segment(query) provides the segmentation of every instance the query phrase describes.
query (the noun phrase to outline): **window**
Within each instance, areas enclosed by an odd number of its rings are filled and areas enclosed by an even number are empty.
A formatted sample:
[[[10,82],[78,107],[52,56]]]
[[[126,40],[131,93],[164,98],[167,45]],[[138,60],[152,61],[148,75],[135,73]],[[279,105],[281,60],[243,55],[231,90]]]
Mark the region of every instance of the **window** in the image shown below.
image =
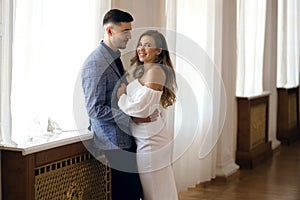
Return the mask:
[[[100,4],[104,4],[104,1],[94,0],[87,1],[83,0],[74,1],[70,0],[66,0],[62,1],[58,0],[33,0],[21,1],[15,0],[11,5],[11,11],[14,10],[13,28],[13,36],[11,77],[4,76],[11,84],[11,123],[12,121],[11,139],[20,146],[29,144],[33,142],[45,142],[49,139],[47,130],[49,118],[63,130],[77,130],[79,127],[74,123],[73,110],[73,103],[74,89],[81,66],[88,55],[97,45],[99,41],[101,20]],[[71,132],[65,132],[66,136],[71,135]],[[10,133],[5,136],[10,137]]]
[[[237,72],[236,95],[239,96],[251,96],[261,94],[263,91],[263,57],[264,53],[266,13],[266,0],[238,0],[237,3]]]
[[[278,38],[277,42],[278,46],[277,51],[277,87],[282,88],[290,88],[295,87],[299,85],[299,67],[300,33],[300,12],[300,4],[298,0],[278,0]]]

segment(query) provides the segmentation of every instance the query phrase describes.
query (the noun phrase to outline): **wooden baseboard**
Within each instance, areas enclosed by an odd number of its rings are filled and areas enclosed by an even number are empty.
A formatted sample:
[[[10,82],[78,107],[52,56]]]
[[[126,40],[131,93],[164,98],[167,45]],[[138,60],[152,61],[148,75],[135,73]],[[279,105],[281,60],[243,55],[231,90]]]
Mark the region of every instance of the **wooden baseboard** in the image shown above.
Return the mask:
[[[281,149],[281,145],[280,143],[277,147],[272,150],[273,155],[275,155],[279,153],[280,153]]]
[[[218,176],[213,180],[216,182],[226,183],[229,182],[233,181],[239,178],[240,176],[240,170],[238,170],[232,174],[228,176]]]

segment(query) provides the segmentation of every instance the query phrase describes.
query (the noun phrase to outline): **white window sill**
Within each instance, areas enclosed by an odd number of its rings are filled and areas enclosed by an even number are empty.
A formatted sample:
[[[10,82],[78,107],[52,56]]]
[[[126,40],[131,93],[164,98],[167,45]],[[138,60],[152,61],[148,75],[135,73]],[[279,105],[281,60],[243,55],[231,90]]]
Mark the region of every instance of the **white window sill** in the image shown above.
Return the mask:
[[[249,95],[242,96],[240,95],[235,96],[238,98],[245,98],[249,99],[249,100],[258,98],[268,96],[272,93],[269,91],[263,91],[261,94]]]
[[[73,133],[67,133],[61,134],[57,136],[47,137],[44,136],[44,138],[37,140],[33,142],[20,145],[8,145],[4,144],[0,146],[0,150],[5,150],[18,151],[22,152],[22,155],[26,155],[57,147],[66,145],[82,141],[85,141],[93,138],[93,134],[90,132],[82,133],[80,134],[76,132],[71,132]]]

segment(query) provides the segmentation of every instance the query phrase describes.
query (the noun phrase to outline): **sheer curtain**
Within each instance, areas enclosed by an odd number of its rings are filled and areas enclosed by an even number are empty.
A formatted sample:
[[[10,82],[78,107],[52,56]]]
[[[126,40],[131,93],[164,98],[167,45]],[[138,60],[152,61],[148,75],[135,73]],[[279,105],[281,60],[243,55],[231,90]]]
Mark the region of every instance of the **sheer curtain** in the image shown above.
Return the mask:
[[[300,2],[297,0],[278,0],[278,37],[277,44],[278,42],[277,59],[277,87],[282,88],[290,88],[295,87],[299,85],[299,75],[300,43]]]
[[[0,29],[2,30],[0,34],[0,46],[1,44],[0,51],[0,144],[10,144],[13,142],[10,140],[11,126],[11,121],[10,102],[11,80],[11,53],[12,29],[13,9],[13,5],[12,1],[8,0],[2,0],[2,4],[0,8],[4,12],[0,12],[0,16],[1,20]]]
[[[79,0],[75,1],[71,0],[29,0],[25,1],[21,0],[15,0],[15,12],[13,46],[12,81],[11,103],[12,121],[12,140],[21,146],[37,142],[43,142],[47,133],[48,121],[51,120],[63,130],[74,130],[78,127],[74,124],[73,111],[73,95],[75,83],[82,64],[90,52],[96,47],[99,40],[102,14],[99,7],[110,1],[90,0]]]
[[[200,182],[204,182],[210,180],[215,177],[216,161],[216,155],[215,146],[224,122],[226,106],[220,106],[226,104],[226,99],[222,81],[220,76],[222,43],[221,35],[222,31],[222,0],[195,0],[187,2],[182,0],[176,1],[167,1],[167,11],[168,15],[173,13],[176,17],[176,22],[172,19],[167,19],[167,28],[172,29],[177,31],[176,38],[176,68],[178,85],[177,100],[175,108],[175,131],[174,154],[175,161],[174,166],[175,176],[178,188],[181,191]]]
[[[263,64],[265,32],[266,12],[266,0],[238,0],[237,3],[237,58],[237,75],[236,96],[251,96],[261,94],[263,91]]]

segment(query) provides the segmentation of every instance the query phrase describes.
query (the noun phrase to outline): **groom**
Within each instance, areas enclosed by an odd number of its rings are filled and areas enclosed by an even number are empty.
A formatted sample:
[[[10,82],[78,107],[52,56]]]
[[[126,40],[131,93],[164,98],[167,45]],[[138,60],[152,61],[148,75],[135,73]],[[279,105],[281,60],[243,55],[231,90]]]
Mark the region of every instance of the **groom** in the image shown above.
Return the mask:
[[[112,200],[140,200],[142,197],[142,191],[138,173],[125,172],[114,166],[124,165],[136,167],[135,155],[133,160],[124,156],[124,151],[136,153],[136,146],[130,131],[130,124],[134,121],[135,123],[148,122],[156,118],[155,114],[150,117],[144,119],[132,118],[126,115],[120,110],[114,107],[113,103],[116,98],[114,91],[118,82],[124,74],[124,69],[120,58],[121,54],[119,49],[125,49],[127,45],[128,40],[131,39],[131,34],[133,17],[129,13],[116,9],[112,9],[105,14],[103,19],[104,35],[104,40],[100,42],[99,46],[91,53],[84,63],[81,76],[87,111],[91,124],[92,130],[94,133],[94,143],[97,148],[104,151],[109,164],[111,168],[112,178]]]

